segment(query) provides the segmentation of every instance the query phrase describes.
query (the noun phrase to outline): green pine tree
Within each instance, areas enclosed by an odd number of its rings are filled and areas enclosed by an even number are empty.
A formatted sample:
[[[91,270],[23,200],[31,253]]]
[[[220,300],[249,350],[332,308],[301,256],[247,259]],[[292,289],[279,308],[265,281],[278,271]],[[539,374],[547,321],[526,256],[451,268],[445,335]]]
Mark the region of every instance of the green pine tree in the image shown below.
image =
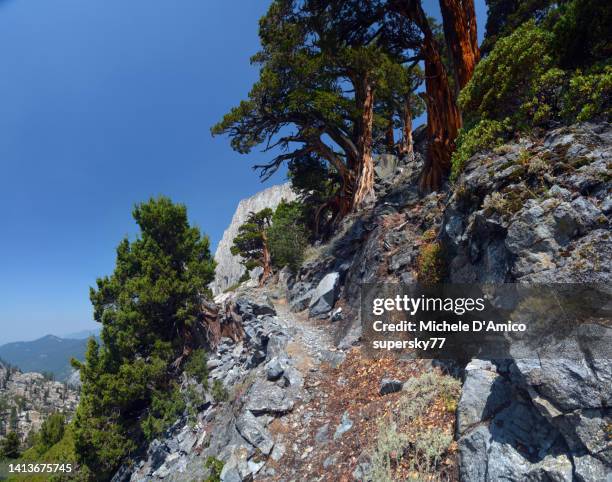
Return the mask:
[[[36,446],[39,453],[43,453],[62,439],[65,431],[66,422],[64,414],[59,413],[53,413],[43,423],[36,437]]]
[[[288,203],[283,201],[277,207],[272,217],[272,222],[268,234],[272,264],[276,268],[281,268],[287,265],[294,273],[301,266],[310,235],[303,219],[304,214],[303,205],[298,202],[294,202]]]
[[[125,239],[118,245],[116,265],[113,274],[99,279],[90,294],[96,321],[102,324],[101,345],[94,339],[89,339],[85,363],[72,362],[80,369],[83,383],[80,402],[74,422],[75,447],[79,461],[101,478],[108,477],[118,466],[126,455],[137,447],[142,440],[153,437],[176,419],[185,406],[178,391],[176,370],[190,349],[199,316],[202,296],[209,294],[207,286],[214,277],[214,264],[209,247],[209,240],[195,227],[189,225],[185,205],[173,204],[168,198],[161,197],[136,206],[132,214],[140,229],[140,235],[133,241]]]
[[[260,281],[261,285],[265,282],[271,273],[271,257],[268,236],[268,231],[270,227],[273,214],[273,209],[267,208],[257,212],[251,212],[244,223],[238,229],[238,235],[234,238],[230,253],[243,257],[241,262],[248,272],[257,267],[261,267],[263,271]]]
[[[16,430],[18,425],[18,421],[17,408],[13,405],[11,408],[9,420],[9,425],[10,429],[14,431]]]

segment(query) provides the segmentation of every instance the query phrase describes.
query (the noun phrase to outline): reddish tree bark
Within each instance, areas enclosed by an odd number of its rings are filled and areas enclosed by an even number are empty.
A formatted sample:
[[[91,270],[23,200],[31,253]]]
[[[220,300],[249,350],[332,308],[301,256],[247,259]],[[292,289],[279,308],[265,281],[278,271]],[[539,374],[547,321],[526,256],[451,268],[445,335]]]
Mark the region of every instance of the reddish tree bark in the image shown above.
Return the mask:
[[[385,131],[385,143],[387,148],[387,152],[391,154],[395,153],[395,144],[394,131],[393,118],[394,117],[390,116]]]
[[[367,75],[362,75],[354,82],[355,88],[355,95],[356,105],[361,115],[358,124],[358,131],[357,144],[359,156],[356,168],[356,182],[353,196],[352,209],[357,210],[373,197],[374,179],[374,170],[372,153],[373,135],[374,101],[374,89]]]
[[[470,80],[480,56],[477,38],[477,29],[476,18],[473,0],[439,0],[443,21],[445,38],[452,57],[457,94]]]
[[[425,63],[425,69],[426,91],[424,95],[427,107],[427,131],[429,142],[428,154],[419,183],[420,188],[424,191],[432,191],[440,188],[444,178],[450,171],[450,159],[455,147],[455,140],[462,123],[455,96],[450,87],[446,70],[443,64],[439,49],[425,13],[422,8],[420,0],[401,0],[396,3],[397,10],[416,24],[423,34],[423,40],[422,51]]]
[[[263,286],[272,273],[271,261],[271,257],[267,235],[265,229],[262,233],[263,248],[262,259],[262,264],[263,272],[258,285]]]
[[[411,93],[408,93],[405,98],[404,104],[402,108],[402,139],[400,151],[400,154],[405,155],[409,154],[413,152],[412,123],[412,112],[410,98],[411,100]]]

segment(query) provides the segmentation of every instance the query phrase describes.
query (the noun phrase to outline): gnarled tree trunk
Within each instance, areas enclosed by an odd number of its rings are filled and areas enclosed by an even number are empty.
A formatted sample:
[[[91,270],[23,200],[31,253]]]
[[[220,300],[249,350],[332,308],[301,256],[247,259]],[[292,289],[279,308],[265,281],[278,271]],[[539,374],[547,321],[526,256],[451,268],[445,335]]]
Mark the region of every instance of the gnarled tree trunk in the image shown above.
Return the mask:
[[[402,107],[402,140],[400,150],[400,155],[407,155],[413,152],[412,122],[412,112],[410,98],[411,100],[411,93],[407,93],[404,103]]]
[[[335,167],[341,179],[342,186],[335,198],[320,206],[315,217],[315,225],[318,226],[320,213],[325,209],[331,207],[335,217],[341,219],[351,211],[353,194],[355,187],[355,175],[332,150],[319,138],[313,141],[315,146],[315,150],[331,164]],[[348,153],[347,159],[356,158]]]
[[[425,13],[422,8],[420,0],[402,0],[395,4],[399,12],[414,22],[423,33],[423,44],[422,48],[425,64],[426,91],[424,96],[427,107],[427,131],[429,142],[428,154],[419,183],[421,190],[426,191],[432,191],[440,188],[444,178],[450,171],[450,159],[455,147],[455,140],[462,123],[460,113],[456,103],[456,97],[450,87],[446,70],[443,64],[439,49]]]
[[[452,57],[456,89],[456,95],[468,83],[480,58],[480,52],[478,47],[476,18],[473,0],[439,0],[443,21],[445,38]]]
[[[394,117],[390,116],[385,131],[385,143],[387,150],[388,154],[395,154],[395,146],[394,131],[393,118]]]
[[[367,202],[372,199],[374,192],[374,170],[372,153],[373,133],[374,101],[374,89],[367,75],[363,75],[358,78],[355,83],[355,98],[357,107],[361,115],[358,124],[358,133],[357,142],[359,154],[358,162],[356,168],[356,181],[352,205],[352,210],[358,210]]]
[[[269,248],[269,244],[267,234],[265,230],[262,233],[263,248],[262,251],[262,264],[263,272],[258,285],[263,286],[272,273],[271,260],[271,256]]]

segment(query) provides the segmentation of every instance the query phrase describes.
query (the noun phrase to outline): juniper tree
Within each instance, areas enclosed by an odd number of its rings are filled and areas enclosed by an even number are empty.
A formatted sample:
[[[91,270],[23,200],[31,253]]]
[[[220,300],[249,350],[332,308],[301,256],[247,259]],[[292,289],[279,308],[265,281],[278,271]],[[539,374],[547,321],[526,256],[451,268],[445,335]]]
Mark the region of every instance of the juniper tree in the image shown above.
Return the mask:
[[[427,106],[427,131],[429,142],[428,154],[420,182],[420,187],[424,190],[434,190],[440,187],[444,179],[450,172],[452,154],[455,149],[455,142],[462,124],[461,114],[457,105],[457,90],[469,82],[479,56],[473,0],[439,0],[444,22],[444,31],[447,44],[453,63],[453,71],[449,73],[457,80],[454,88],[450,79],[448,70],[444,64],[443,49],[436,37],[434,26],[424,11],[420,0],[390,0],[389,7],[414,23],[422,33],[421,56],[424,60],[426,85],[425,98]]]
[[[81,398],[74,422],[75,447],[79,461],[101,477],[108,477],[118,466],[123,458],[145,438],[153,437],[178,415],[184,407],[179,396],[176,383],[177,369],[191,352],[200,309],[201,297],[207,293],[207,285],[213,280],[214,264],[209,248],[209,239],[188,223],[186,206],[172,203],[168,198],[162,197],[137,205],[132,214],[141,231],[135,240],[123,239],[118,246],[115,270],[111,275],[100,278],[90,292],[95,320],[102,325],[100,345],[93,337],[89,341],[84,363],[72,362],[81,372],[82,385]]]
[[[18,417],[17,410],[15,406],[12,406],[11,408],[9,420],[9,426],[12,431],[13,431],[17,430],[18,426]]]
[[[263,284],[268,278],[272,271],[270,249],[268,235],[268,231],[270,227],[273,214],[273,210],[269,208],[256,212],[251,212],[244,223],[238,229],[238,235],[234,238],[230,253],[243,257],[241,262],[248,272],[257,267],[264,269],[260,279],[260,284]]]
[[[257,165],[264,178],[272,174],[285,162],[293,163],[319,161],[326,163],[340,182],[338,190],[321,204],[330,209],[333,220],[361,207],[373,194],[373,141],[377,124],[376,91],[382,87],[389,72],[401,66],[402,60],[396,57],[403,51],[395,43],[412,41],[410,25],[398,17],[391,21],[386,18],[390,13],[380,1],[317,1],[295,2],[288,0],[275,0],[260,22],[261,51],[251,60],[260,67],[260,77],[245,100],[212,129],[213,134],[229,134],[233,148],[242,153],[250,152],[256,146],[263,145],[266,152],[279,147],[281,152],[268,163]]]
[[[289,202],[282,201],[276,208],[272,217],[272,222],[268,234],[272,266],[279,268],[288,267],[295,273],[301,265],[310,236],[304,218],[304,205],[297,201]]]
[[[43,423],[36,437],[36,449],[41,453],[43,453],[62,439],[65,431],[66,422],[64,414],[59,413],[53,413]]]

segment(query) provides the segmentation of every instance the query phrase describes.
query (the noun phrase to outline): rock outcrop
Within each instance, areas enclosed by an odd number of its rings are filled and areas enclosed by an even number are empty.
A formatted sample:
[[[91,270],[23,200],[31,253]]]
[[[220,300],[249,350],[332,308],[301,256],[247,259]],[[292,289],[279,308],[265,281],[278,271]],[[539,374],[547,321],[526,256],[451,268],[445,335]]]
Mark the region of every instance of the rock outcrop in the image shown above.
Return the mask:
[[[16,431],[23,443],[32,431],[37,431],[48,416],[53,413],[62,412],[70,419],[78,404],[79,396],[78,392],[64,383],[46,379],[41,373],[25,373],[0,363],[0,438],[4,437],[8,432]]]
[[[397,165],[395,175],[390,179],[388,169],[377,184],[378,198],[376,205],[356,218],[349,218],[318,258],[304,266],[295,278],[287,280],[290,303],[295,311],[306,309],[322,279],[331,272],[340,272],[340,297],[348,306],[336,337],[342,347],[359,339],[360,327],[354,321],[361,282],[416,282],[419,247],[428,241],[428,233],[437,233],[445,255],[446,281],[454,283],[597,283],[610,285],[612,265],[612,236],[611,231],[612,195],[610,169],[612,162],[612,128],[605,124],[581,124],[549,131],[542,139],[520,140],[473,157],[448,193],[436,193],[423,197],[415,190],[414,173],[418,171],[418,158],[411,164]],[[463,369],[464,390],[458,407],[456,433],[458,438],[460,475],[466,481],[525,480],[605,480],[612,472],[612,446],[610,442],[612,382],[612,364],[609,360],[591,359],[587,349],[580,360],[474,360]]]
[[[449,256],[449,280],[458,283],[488,282],[549,283],[603,283],[610,287],[612,264],[612,244],[610,206],[611,193],[610,168],[612,161],[612,127],[604,125],[584,124],[550,131],[542,141],[523,141],[506,145],[492,153],[479,155],[470,160],[458,181],[444,215],[443,240]],[[588,347],[576,346],[582,353],[577,359],[501,360],[473,360],[465,369],[463,393],[458,410],[457,432],[463,479],[473,481],[520,480],[597,481],[612,477],[612,446],[609,429],[612,425],[612,360],[591,358]]]
[[[244,272],[240,257],[232,255],[230,250],[239,227],[245,222],[249,213],[259,211],[266,208],[275,208],[282,200],[289,201],[295,200],[296,196],[288,182],[268,188],[246,199],[240,201],[228,227],[224,232],[216,250],[214,258],[217,263],[215,279],[210,286],[215,295],[236,284]]]

